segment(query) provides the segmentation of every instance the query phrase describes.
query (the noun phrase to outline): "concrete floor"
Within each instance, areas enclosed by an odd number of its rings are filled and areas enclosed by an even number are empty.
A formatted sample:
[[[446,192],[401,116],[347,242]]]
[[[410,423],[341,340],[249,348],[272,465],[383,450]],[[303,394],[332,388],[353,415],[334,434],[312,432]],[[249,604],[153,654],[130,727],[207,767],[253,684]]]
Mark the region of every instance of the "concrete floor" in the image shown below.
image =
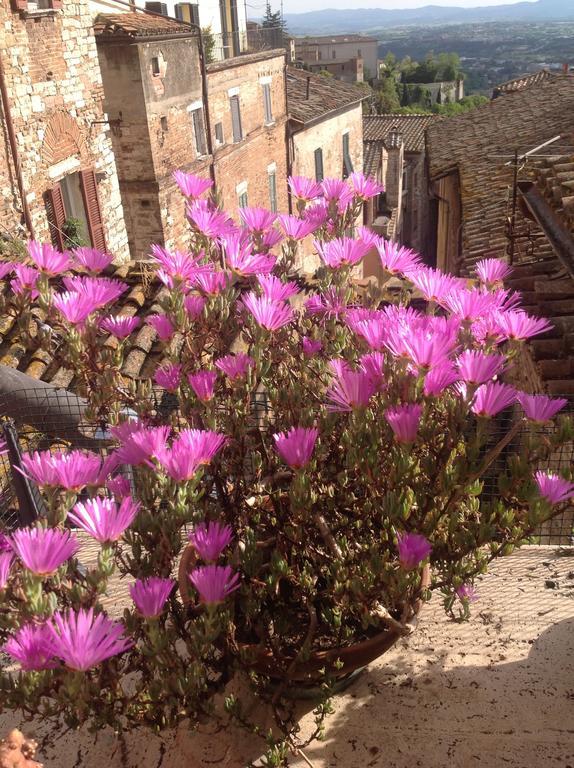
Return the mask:
[[[346,693],[336,698],[334,714],[329,719],[325,741],[309,746],[304,755],[291,758],[293,768],[441,768],[574,768],[574,551],[561,556],[552,547],[529,547],[495,564],[479,586],[480,597],[469,623],[458,624],[446,619],[438,595],[424,608],[416,633],[373,664]],[[159,738],[132,733],[123,751],[112,733],[101,732],[96,740],[86,732],[48,735],[46,723],[21,724],[17,715],[0,717],[0,732],[16,724],[43,743],[40,758],[47,768],[194,768],[213,766],[243,768],[251,761],[257,762],[259,747],[251,738],[224,723],[191,734],[184,726]],[[303,712],[301,722],[303,738],[313,724],[312,714]]]

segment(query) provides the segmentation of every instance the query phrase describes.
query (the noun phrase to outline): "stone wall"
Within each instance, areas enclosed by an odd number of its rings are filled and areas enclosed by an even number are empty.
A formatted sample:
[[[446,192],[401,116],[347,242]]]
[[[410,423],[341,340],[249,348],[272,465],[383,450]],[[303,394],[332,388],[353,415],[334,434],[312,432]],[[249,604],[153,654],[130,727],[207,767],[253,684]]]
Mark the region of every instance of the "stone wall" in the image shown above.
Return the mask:
[[[128,258],[127,238],[109,127],[102,108],[103,90],[91,20],[87,0],[78,0],[73,3],[64,3],[62,9],[37,11],[32,13],[14,11],[6,0],[0,8],[0,41],[11,113],[15,130],[24,183],[36,238],[50,239],[44,194],[68,174],[92,169],[96,176],[106,247],[120,261]],[[2,114],[2,130],[0,134],[0,223],[6,232],[26,236],[22,226],[21,204],[15,180],[12,158],[8,148],[5,118]]]

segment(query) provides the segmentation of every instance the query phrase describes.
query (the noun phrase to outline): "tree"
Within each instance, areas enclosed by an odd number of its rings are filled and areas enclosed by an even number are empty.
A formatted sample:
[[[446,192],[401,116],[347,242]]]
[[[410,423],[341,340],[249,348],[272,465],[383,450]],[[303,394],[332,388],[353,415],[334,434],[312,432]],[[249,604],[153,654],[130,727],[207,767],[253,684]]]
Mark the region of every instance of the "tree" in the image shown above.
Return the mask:
[[[270,0],[267,0],[265,12],[262,18],[261,24],[264,42],[271,48],[279,48],[284,46],[283,36],[286,30],[286,25],[284,21],[280,10],[274,12],[271,8]]]
[[[374,94],[374,101],[377,114],[391,113],[396,111],[400,106],[400,101],[396,83],[393,77],[388,76],[378,81]]]

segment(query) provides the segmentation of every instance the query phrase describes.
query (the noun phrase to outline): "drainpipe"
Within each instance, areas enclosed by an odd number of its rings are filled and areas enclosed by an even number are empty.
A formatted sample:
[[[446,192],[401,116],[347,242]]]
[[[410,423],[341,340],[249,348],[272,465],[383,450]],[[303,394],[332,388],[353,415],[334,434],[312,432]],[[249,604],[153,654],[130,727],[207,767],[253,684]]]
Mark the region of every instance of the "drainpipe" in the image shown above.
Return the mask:
[[[285,123],[285,141],[286,149],[287,171],[287,177],[289,178],[292,174],[292,165],[294,152],[292,149],[292,140],[290,124],[288,93],[287,60],[286,55],[283,73],[284,85],[286,122]],[[289,215],[291,215],[293,211],[292,198],[289,187],[287,191],[288,211]]]
[[[25,191],[14,127],[12,119],[3,63],[2,53],[0,51],[0,93],[5,121],[10,147],[11,154],[14,165],[17,182],[21,200],[23,214],[27,230],[31,239],[34,239],[34,231]]]

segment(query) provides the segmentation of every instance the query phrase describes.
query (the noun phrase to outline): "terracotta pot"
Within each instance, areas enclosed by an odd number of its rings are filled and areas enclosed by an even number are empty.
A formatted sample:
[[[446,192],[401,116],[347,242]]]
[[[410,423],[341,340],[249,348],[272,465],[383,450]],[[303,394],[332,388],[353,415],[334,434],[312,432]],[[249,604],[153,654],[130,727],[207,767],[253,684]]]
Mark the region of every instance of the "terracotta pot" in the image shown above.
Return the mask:
[[[372,662],[392,647],[405,634],[395,630],[388,628],[373,637],[342,648],[336,648],[312,652],[308,659],[293,665],[294,658],[285,656],[280,659],[275,658],[269,649],[257,644],[239,644],[238,649],[242,660],[255,671],[277,680],[286,680],[301,683],[313,684],[321,680],[324,674],[322,669],[330,676],[337,679],[345,678]],[[179,573],[179,588],[183,603],[190,603],[188,574],[196,560],[195,552],[189,544],[184,551],[180,562]],[[407,623],[414,625],[422,606],[422,600],[417,599],[411,607],[411,615]],[[426,589],[430,583],[430,568],[426,565],[421,572],[421,588]]]

